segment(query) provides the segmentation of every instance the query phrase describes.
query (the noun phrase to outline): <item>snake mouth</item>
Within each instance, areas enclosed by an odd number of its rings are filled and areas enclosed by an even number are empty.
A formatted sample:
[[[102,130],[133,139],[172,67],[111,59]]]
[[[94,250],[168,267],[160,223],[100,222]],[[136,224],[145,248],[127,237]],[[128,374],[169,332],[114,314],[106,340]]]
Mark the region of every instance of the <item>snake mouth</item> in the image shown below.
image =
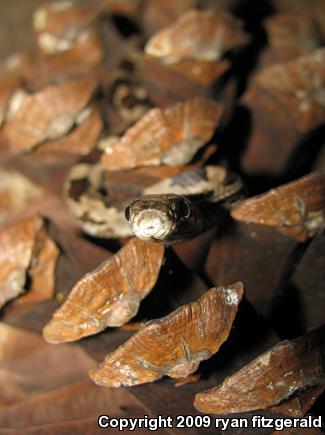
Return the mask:
[[[163,212],[159,210],[154,210],[150,209],[141,211],[135,216],[130,220],[129,224],[132,232],[139,238],[143,240],[165,240],[168,236],[174,229],[174,225],[171,219]]]

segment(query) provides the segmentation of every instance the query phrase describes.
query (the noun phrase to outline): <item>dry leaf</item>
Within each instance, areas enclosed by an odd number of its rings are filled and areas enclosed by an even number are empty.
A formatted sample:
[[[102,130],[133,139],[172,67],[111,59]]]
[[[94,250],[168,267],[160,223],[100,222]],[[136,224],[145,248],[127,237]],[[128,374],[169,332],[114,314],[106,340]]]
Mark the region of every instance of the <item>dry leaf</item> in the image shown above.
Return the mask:
[[[325,386],[316,386],[300,392],[294,395],[287,400],[282,401],[281,403],[277,405],[272,407],[272,411],[277,414],[285,414],[294,417],[303,417],[310,409],[318,399],[322,395],[325,390]]]
[[[99,385],[118,387],[122,385],[129,386],[155,381],[165,375],[175,378],[183,378],[196,371],[201,361],[209,358],[216,353],[222,344],[228,337],[237,311],[238,305],[243,295],[243,286],[241,282],[227,287],[213,288],[204,294],[198,301],[181,307],[167,316],[157,320],[150,321],[137,333],[115,351],[108,355],[98,368],[90,372],[90,377]]]
[[[219,386],[197,394],[193,405],[201,412],[219,414],[236,413],[266,408],[270,406],[278,404],[283,400],[288,398],[296,392],[311,386],[324,384],[323,361],[325,341],[324,326],[292,341],[283,341],[248,364],[228,378]]]
[[[321,125],[325,119],[325,48],[320,48],[307,55],[299,57],[293,61],[281,64],[277,64],[263,69],[260,73],[255,76],[254,82],[265,91],[271,94],[274,99],[278,102],[279,106],[285,109],[293,120],[298,131],[303,132],[313,129]]]
[[[94,22],[98,15],[98,10],[90,5],[84,5],[78,4],[72,0],[61,0],[43,5],[34,11],[33,20],[33,25],[37,35],[37,42],[41,50],[48,54],[53,54],[66,51],[72,48],[78,41],[86,40],[89,34],[89,29]]]
[[[80,156],[89,154],[91,150],[95,147],[98,138],[103,128],[103,124],[98,110],[90,107],[84,110],[83,119],[80,125],[77,125],[67,136],[51,141],[46,141],[34,150],[33,154],[36,155],[42,156],[42,158],[50,158],[57,160],[60,155],[66,155],[67,156],[72,155]]]
[[[268,43],[270,47],[262,56],[264,61],[263,66],[267,63],[275,63],[286,62],[300,56],[312,51],[320,46],[320,42],[316,24],[311,15],[305,12],[292,12],[290,13],[282,13],[276,14],[266,19],[264,24],[268,37]]]
[[[96,80],[92,77],[87,77],[78,80],[66,81],[56,85],[50,85],[39,91],[33,94],[29,94],[22,90],[16,91],[10,101],[10,106],[8,114],[8,120],[3,128],[4,137],[9,143],[12,149],[19,151],[28,151],[32,149],[37,145],[47,140],[52,140],[61,138],[71,130],[78,122],[79,116],[88,103],[96,87]]]
[[[15,298],[20,294],[25,291],[27,269],[29,268],[31,262],[33,249],[37,232],[39,231],[42,225],[42,220],[39,218],[32,218],[25,221],[2,228],[0,232],[0,243],[2,247],[0,257],[1,268],[0,269],[0,306],[2,306],[8,301]]]
[[[242,29],[242,22],[225,13],[218,13],[212,10],[199,11],[197,10],[190,10],[182,15],[175,23],[152,36],[145,46],[145,53],[157,57],[168,63],[174,63],[184,59],[191,59],[209,61],[220,60],[225,52],[235,48],[248,42],[248,38]]]
[[[76,79],[88,74],[99,75],[98,67],[104,56],[104,49],[99,37],[95,32],[91,32],[86,40],[78,41],[70,50],[53,54],[49,56],[39,53],[38,57],[33,59],[33,67],[24,75],[28,83],[34,88],[39,89],[50,83],[60,82],[67,79]]]
[[[11,213],[21,212],[25,207],[32,203],[34,203],[41,198],[43,191],[40,187],[35,184],[28,178],[16,171],[12,170],[0,169],[0,224],[4,223]]]
[[[49,433],[55,434],[75,434],[74,426],[70,427],[68,431],[65,431],[65,424],[85,420],[92,417],[96,417],[97,422],[100,415],[106,414],[109,409],[110,415],[125,416],[124,406],[128,409],[133,409],[137,415],[144,415],[144,410],[142,406],[123,389],[109,391],[103,388],[99,388],[90,381],[86,380],[77,382],[64,386],[59,389],[34,396],[27,399],[20,403],[15,404],[7,408],[0,409],[0,417],[2,428],[13,428],[17,431],[25,433],[29,428],[33,428],[31,434],[39,429],[38,435],[42,434],[45,425],[45,433],[49,434],[48,429],[51,423],[57,423],[60,428]],[[95,433],[93,428],[97,426],[95,422],[87,433]],[[85,435],[85,430],[78,433]]]
[[[143,242],[133,238],[113,256],[92,272],[86,275],[75,285],[68,297],[67,301],[55,312],[51,321],[45,326],[43,333],[46,340],[52,343],[74,341],[86,336],[92,335],[104,329],[108,326],[119,326],[127,322],[136,315],[141,300],[151,291],[157,280],[163,258],[164,248],[158,245]]]
[[[189,78],[200,85],[205,87],[210,86],[218,79],[229,70],[231,65],[228,60],[212,61],[213,62],[194,60],[188,59],[181,61],[167,65],[166,68],[181,74]]]
[[[264,194],[242,201],[232,210],[231,214],[234,219],[250,223],[262,224],[277,227],[280,231],[301,241],[305,240],[323,229],[325,225],[325,172],[315,172],[287,184],[271,190]]]
[[[55,288],[55,271],[57,262],[59,255],[59,250],[53,240],[48,235],[44,224],[37,234],[33,250],[32,258],[28,272],[28,277],[30,281],[30,286],[27,292],[24,294],[17,300],[20,304],[32,301],[39,301],[53,299]]]
[[[212,100],[204,99],[194,99],[182,103],[178,103],[166,109],[155,108],[150,111],[132,127],[127,130],[122,139],[106,149],[101,159],[101,163],[105,169],[115,170],[130,169],[141,166],[176,165],[186,164],[190,161],[198,149],[202,147],[212,136],[221,118],[223,111],[222,106]]]
[[[58,256],[58,251],[54,243],[48,238],[43,221],[40,217],[35,216],[13,224],[9,225],[1,229],[0,234],[0,243],[2,247],[0,258],[0,307],[26,290],[28,277],[32,279],[29,287],[32,294],[27,298],[46,299],[52,296],[54,289],[54,270]]]
[[[0,127],[5,120],[7,112],[10,99],[15,90],[20,87],[20,80],[17,74],[11,73],[13,74],[1,74],[0,79]]]

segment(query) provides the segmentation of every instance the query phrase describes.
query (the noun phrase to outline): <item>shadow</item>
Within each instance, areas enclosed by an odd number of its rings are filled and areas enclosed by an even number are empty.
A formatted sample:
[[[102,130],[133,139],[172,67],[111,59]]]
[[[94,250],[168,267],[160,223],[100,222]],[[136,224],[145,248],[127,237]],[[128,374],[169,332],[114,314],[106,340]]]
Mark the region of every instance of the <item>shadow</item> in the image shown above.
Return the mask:
[[[306,333],[306,316],[304,310],[304,301],[299,288],[290,281],[296,267],[310,243],[310,240],[302,244],[299,244],[294,248],[289,256],[288,255],[286,266],[278,286],[274,291],[272,299],[267,310],[263,310],[265,315],[281,339],[291,339]]]
[[[282,339],[291,339],[304,334],[306,331],[306,322],[303,305],[303,299],[299,289],[290,282],[283,291],[281,297],[274,302],[269,314],[268,318],[274,329]]]
[[[267,37],[262,22],[266,17],[274,13],[274,9],[270,1],[264,0],[259,1],[251,0],[236,1],[232,10],[233,14],[245,22],[245,26],[244,30],[250,35],[251,41],[249,45],[239,52],[235,54],[234,58],[232,59],[230,54],[230,59],[233,65],[232,70],[238,81],[238,96],[242,95],[246,88],[248,79],[252,72],[255,68],[261,51],[267,44]]]
[[[324,433],[325,431],[325,425],[324,421],[325,417],[325,391],[318,399],[309,411],[310,414],[316,416],[322,416],[322,420],[323,422],[322,429]]]
[[[202,280],[188,270],[171,248],[167,248],[166,251],[164,263],[161,269],[156,285],[149,295],[142,301],[137,315],[132,321],[137,322],[145,320],[158,318],[167,315],[180,306],[197,300],[207,289]]]
[[[259,315],[252,305],[244,298],[239,306],[237,314],[231,331],[229,337],[216,354],[208,360],[201,363],[199,372],[203,374],[203,379],[209,378],[213,379],[217,383],[221,382],[224,378],[242,367],[263,352],[272,347],[275,343],[279,341],[273,331],[263,317]]]
[[[113,253],[116,253],[122,246],[122,242],[118,239],[108,239],[96,237],[83,233],[82,238],[90,242],[107,250]]]
[[[218,151],[216,158],[221,160],[224,159],[228,162],[230,167],[236,172],[241,175],[241,168],[240,161],[243,153],[247,146],[252,127],[252,122],[250,113],[248,109],[241,105],[237,105],[234,111],[233,115],[228,124],[222,131],[217,131],[212,140],[213,142],[218,144]],[[217,163],[211,159],[211,160],[210,164]]]
[[[130,37],[134,35],[140,34],[140,30],[136,23],[124,15],[114,14],[112,16],[112,21],[116,29],[122,36],[126,38]]]
[[[324,125],[304,135],[301,140],[294,149],[292,154],[283,173],[284,174],[283,179],[287,182],[303,176],[312,171],[315,163],[319,155],[322,148],[325,147],[325,125]]]

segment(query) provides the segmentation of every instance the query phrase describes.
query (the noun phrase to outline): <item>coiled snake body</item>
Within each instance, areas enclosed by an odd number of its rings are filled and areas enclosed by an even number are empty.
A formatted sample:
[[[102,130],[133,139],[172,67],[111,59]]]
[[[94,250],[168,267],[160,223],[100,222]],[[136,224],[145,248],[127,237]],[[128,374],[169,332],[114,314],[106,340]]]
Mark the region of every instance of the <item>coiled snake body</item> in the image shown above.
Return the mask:
[[[133,234],[144,240],[169,243],[181,242],[192,238],[216,225],[225,212],[238,197],[242,187],[242,183],[238,177],[228,177],[221,167],[208,166],[198,175],[198,171],[184,174],[174,178],[174,185],[177,177],[177,188],[173,187],[176,191],[181,189],[182,184],[180,178],[187,178],[188,184],[183,185],[184,194],[170,193],[150,194],[131,201],[125,210],[125,217]],[[200,187],[203,190],[199,193],[193,193],[185,194],[186,190],[190,192],[194,190],[199,191]],[[215,178],[216,174],[225,176],[222,181]],[[201,177],[199,181],[195,181],[195,175]],[[163,192],[163,186],[159,186]],[[169,190],[173,190],[171,185]]]
[[[233,174],[229,174],[226,169],[220,166],[209,166],[184,170],[176,175],[161,180],[152,184],[140,186],[136,177],[132,182],[131,174],[126,173],[116,184],[116,174],[108,171],[104,174],[98,165],[77,164],[73,169],[65,187],[65,193],[68,204],[86,232],[91,235],[108,238],[129,236],[133,234],[142,239],[171,244],[192,238],[216,225],[225,212],[238,197],[242,189],[241,180]]]

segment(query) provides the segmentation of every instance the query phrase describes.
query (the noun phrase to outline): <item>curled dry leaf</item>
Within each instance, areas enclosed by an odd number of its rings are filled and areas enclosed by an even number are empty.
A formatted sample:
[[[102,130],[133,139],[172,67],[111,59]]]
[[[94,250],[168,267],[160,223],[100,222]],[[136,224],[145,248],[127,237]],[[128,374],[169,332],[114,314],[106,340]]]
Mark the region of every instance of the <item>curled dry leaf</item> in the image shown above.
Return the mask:
[[[39,349],[43,347],[45,343],[41,336],[26,330],[21,329],[13,327],[2,322],[0,322],[0,364],[6,361],[8,362],[22,357],[26,355],[30,354]]]
[[[155,34],[147,43],[145,47],[146,54],[160,58],[165,62],[170,63],[174,63],[186,59],[192,59],[204,61],[209,61],[220,60],[223,56],[225,52],[247,43],[248,39],[247,35],[243,32],[241,21],[225,13],[218,13],[212,10],[199,11],[197,10],[190,10],[182,15],[175,23]]]
[[[69,155],[76,156],[87,155],[95,147],[98,138],[102,130],[103,124],[98,110],[92,107],[88,107],[80,113],[78,120],[78,125],[66,136],[60,139],[47,141],[34,150],[33,154],[56,159],[58,155]]]
[[[133,238],[113,256],[92,272],[84,276],[75,286],[70,293],[66,302],[53,314],[53,319],[44,327],[43,334],[47,342],[56,343],[74,341],[86,336],[92,335],[101,331],[109,326],[119,326],[127,322],[136,315],[141,300],[151,291],[157,280],[163,258],[164,248],[158,245],[143,242]]]
[[[227,71],[229,70],[231,65],[229,61],[225,59],[223,60],[210,62],[197,60],[186,59],[166,66],[169,69],[185,76],[202,86],[206,87],[211,85],[218,79]]]
[[[288,398],[298,391],[311,386],[324,384],[324,369],[325,329],[322,327],[291,341],[286,340],[278,344],[252,361],[230,377],[226,378],[220,386],[197,394],[195,398],[194,405],[200,412],[220,414],[236,413],[266,408],[270,406],[278,404],[283,400]]]
[[[226,77],[226,72],[230,70],[231,62],[227,59],[223,59],[219,61],[201,61],[189,59],[182,60],[176,63],[172,63],[168,64],[160,62],[159,59],[145,54],[143,65],[143,74],[150,99],[159,107],[166,107],[177,102],[199,97],[204,97],[212,93],[218,93],[218,102],[225,101],[226,106],[231,102],[226,97],[229,93],[230,80],[225,82],[226,87],[222,86],[221,92],[221,85]]]
[[[302,12],[306,14],[311,14],[317,24],[319,34],[324,41],[325,33],[325,12],[323,0],[297,0],[293,2],[290,0],[271,0],[277,10],[285,12]]]
[[[264,90],[271,94],[278,103],[280,107],[284,107],[294,121],[295,126],[298,131],[303,132],[316,128],[325,121],[325,48],[320,48],[307,55],[299,57],[293,61],[281,64],[277,64],[263,69],[260,73],[255,76],[254,82]]]
[[[90,32],[89,36],[86,40],[78,41],[71,50],[54,54],[50,56],[40,54],[33,61],[33,68],[26,75],[26,79],[31,86],[38,89],[50,83],[62,81],[62,79],[71,79],[80,77],[86,74],[93,73],[95,76],[98,72],[96,68],[100,63],[104,56],[104,50],[103,45],[98,35],[94,32]]]
[[[241,201],[232,211],[231,214],[234,219],[250,223],[262,224],[277,227],[280,231],[301,241],[305,241],[309,237],[322,230],[325,226],[325,172],[315,172],[287,184],[271,190],[264,194]]]
[[[46,4],[37,9],[34,13],[33,20],[33,27],[37,34],[37,41],[40,48],[45,54],[53,54],[66,51],[72,48],[76,43],[87,39],[89,35],[89,29],[94,22],[98,15],[98,10],[92,6],[78,4],[71,0],[62,0]]]
[[[4,121],[5,121],[8,108],[10,99],[15,90],[20,87],[20,80],[18,75],[13,73],[11,74],[1,74],[0,79],[0,128]]]
[[[30,285],[28,291],[19,298],[19,303],[27,303],[25,302],[48,300],[53,297],[55,288],[55,271],[57,260],[59,255],[59,251],[53,240],[48,235],[44,224],[42,226],[36,236],[30,266],[28,270],[28,277],[30,281]]]
[[[0,306],[2,306],[8,301],[16,297],[24,291],[27,277],[26,273],[31,261],[34,242],[36,234],[40,229],[43,223],[40,218],[26,220],[20,223],[11,225],[1,229],[0,236],[1,244],[2,248],[0,262],[1,260],[0,293]]]
[[[167,316],[157,320],[150,321],[137,333],[115,351],[108,355],[98,368],[91,371],[90,376],[95,383],[106,386],[115,387],[136,385],[154,381],[165,375],[175,378],[183,378],[196,371],[201,361],[209,358],[216,353],[224,341],[228,338],[238,307],[243,295],[243,286],[241,282],[227,287],[213,288],[204,294],[198,301],[181,307]]]
[[[16,91],[10,101],[10,106],[8,116],[8,120],[4,126],[3,130],[4,136],[14,150],[21,151],[29,151],[39,144],[47,140],[53,140],[61,138],[65,135],[77,124],[80,115],[88,103],[96,87],[96,81],[94,77],[88,77],[80,79],[68,81],[55,85],[49,85],[42,90],[33,94],[29,94],[22,90]]]
[[[271,51],[267,50],[269,55],[264,59],[263,66],[268,59],[269,63],[285,62],[312,51],[321,45],[315,22],[311,15],[305,12],[293,12],[289,13],[284,13],[276,14],[265,20],[265,26]],[[261,56],[265,58],[265,54]]]
[[[76,435],[99,434],[101,429],[97,430],[98,416],[105,414],[109,409],[110,415],[124,417],[128,415],[133,416],[140,416],[148,412],[140,403],[124,389],[108,391],[103,388],[99,388],[89,380],[81,380],[64,386],[56,390],[36,395],[16,405],[0,410],[1,430],[3,435],[11,435],[21,433],[32,435],[42,434],[51,435],[57,434],[66,435],[72,434]],[[61,357],[61,364],[58,360],[58,365],[63,366]]]
[[[43,190],[29,179],[17,171],[0,169],[0,226],[9,217],[11,213],[15,213],[23,210],[28,205],[37,201],[43,195]]]
[[[299,392],[295,394],[288,399],[283,401],[279,404],[272,407],[272,411],[277,414],[284,414],[289,415],[293,417],[303,417],[310,409],[318,399],[322,395],[325,390],[325,384],[320,386],[315,386]]]
[[[201,99],[197,98],[186,102],[178,103],[166,109],[155,108],[151,110],[133,126],[127,130],[123,137],[110,147],[107,147],[101,159],[102,166],[107,169],[114,170],[130,169],[141,166],[157,166],[162,164],[171,165],[180,165],[188,163],[192,158],[198,149],[202,147],[212,136],[222,116],[223,108],[220,104],[208,99]]]
[[[30,287],[31,294],[29,298],[38,300],[47,299],[53,295],[55,281],[54,270],[59,253],[54,243],[47,235],[43,220],[36,216],[2,228],[0,232],[0,242],[2,247],[0,259],[0,307],[26,290],[28,276],[31,280]]]
[[[172,0],[147,0],[144,5],[141,18],[141,22],[145,36],[151,36],[160,30],[169,26],[173,23],[183,14],[187,11],[195,6],[196,0],[179,0],[176,2]]]

